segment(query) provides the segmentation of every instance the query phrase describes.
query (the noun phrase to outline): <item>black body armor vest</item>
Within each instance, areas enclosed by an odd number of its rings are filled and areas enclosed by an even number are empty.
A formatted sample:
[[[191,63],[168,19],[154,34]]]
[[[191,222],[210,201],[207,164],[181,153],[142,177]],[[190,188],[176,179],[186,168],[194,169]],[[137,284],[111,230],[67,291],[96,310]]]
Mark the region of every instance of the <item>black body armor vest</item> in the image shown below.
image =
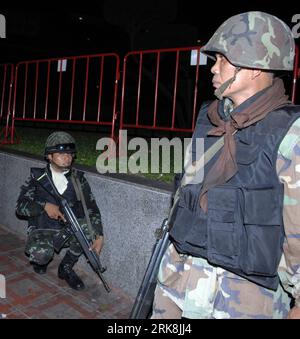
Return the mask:
[[[300,117],[300,106],[287,106],[268,114],[267,117],[257,123],[239,131],[234,136],[236,143],[236,159],[238,166],[238,172],[225,184],[211,188],[207,193],[208,205],[208,210],[205,214],[198,203],[202,184],[189,184],[181,188],[179,201],[170,235],[174,245],[179,253],[189,254],[198,257],[206,258],[210,264],[219,266],[260,285],[276,290],[279,282],[277,271],[282,252],[282,246],[284,238],[284,231],[282,214],[283,204],[283,184],[279,181],[276,169],[276,164],[279,146],[287,132],[296,119]],[[205,151],[218,140],[218,137],[206,137],[207,132],[214,126],[207,119],[207,106],[200,111],[193,138],[205,138]],[[220,154],[221,149],[204,168],[204,175],[208,172]]]
[[[84,218],[84,213],[83,208],[81,202],[77,200],[76,194],[71,180],[71,171],[65,175],[68,180],[67,187],[65,191],[62,195],[68,202],[74,213],[77,218]],[[64,224],[56,220],[49,218],[46,212],[44,212],[37,217],[31,218],[30,224],[35,225],[41,229],[60,229],[64,227]],[[35,193],[39,198],[40,200],[48,202],[54,204],[59,205],[55,198],[55,195],[50,184],[47,179],[43,181],[43,186],[36,182],[36,189]],[[45,173],[45,169],[39,168],[31,168],[31,174],[32,178],[38,178]],[[49,170],[50,176],[52,172]]]

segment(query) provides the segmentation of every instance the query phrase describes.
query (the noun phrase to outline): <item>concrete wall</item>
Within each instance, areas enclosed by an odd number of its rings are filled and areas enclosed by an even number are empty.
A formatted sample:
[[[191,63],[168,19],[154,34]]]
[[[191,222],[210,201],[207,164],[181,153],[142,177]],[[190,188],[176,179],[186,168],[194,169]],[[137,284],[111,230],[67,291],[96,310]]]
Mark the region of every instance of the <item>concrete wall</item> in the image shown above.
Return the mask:
[[[157,189],[89,172],[85,173],[90,184],[98,205],[101,211],[104,229],[105,245],[101,255],[102,264],[108,268],[104,275],[111,285],[121,289],[131,297],[135,296],[139,287],[155,241],[154,230],[159,227],[162,221],[167,215],[170,202],[170,191]],[[25,237],[27,221],[19,220],[15,215],[15,205],[21,186],[29,175],[30,167],[45,167],[45,162],[18,155],[0,151],[0,223],[14,232]],[[79,263],[81,269],[90,270],[83,257]]]

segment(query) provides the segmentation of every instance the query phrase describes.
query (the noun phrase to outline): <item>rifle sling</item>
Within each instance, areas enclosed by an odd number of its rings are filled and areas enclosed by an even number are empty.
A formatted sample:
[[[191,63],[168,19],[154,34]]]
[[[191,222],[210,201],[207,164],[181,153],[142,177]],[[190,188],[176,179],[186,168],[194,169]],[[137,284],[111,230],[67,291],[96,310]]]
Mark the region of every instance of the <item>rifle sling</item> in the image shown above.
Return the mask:
[[[191,169],[191,166],[197,171],[198,171],[204,167],[224,145],[224,137],[222,137],[217,141],[202,155],[200,159],[197,160],[195,164],[192,165],[187,169]],[[180,183],[180,185],[177,189],[175,193],[172,206],[169,213],[168,220],[169,222],[173,216],[175,210],[179,200],[181,188],[189,183],[187,175],[187,171],[185,171],[185,172]],[[169,226],[169,230],[170,230],[172,226],[171,226],[168,221]],[[234,134],[238,131],[234,131],[234,133],[232,134]]]
[[[44,174],[42,175],[38,178],[36,178],[36,181],[42,186],[45,191],[52,196],[57,200],[56,194],[58,196],[61,196],[60,195],[55,186],[47,169],[46,169]],[[86,204],[81,187],[80,183],[78,184],[77,185],[76,179],[78,178],[74,179],[73,172],[71,176],[71,181],[73,185],[75,191],[76,197],[78,201],[81,201],[83,208],[88,228],[91,235],[94,233],[92,229],[90,218],[87,209]],[[41,180],[45,178],[46,177],[47,178],[55,194],[55,196],[42,184]]]
[[[72,172],[71,177],[71,179],[76,195],[78,201],[81,201],[83,208],[88,229],[91,235],[95,234],[94,233],[87,208],[85,198],[83,194],[81,185],[77,177]]]

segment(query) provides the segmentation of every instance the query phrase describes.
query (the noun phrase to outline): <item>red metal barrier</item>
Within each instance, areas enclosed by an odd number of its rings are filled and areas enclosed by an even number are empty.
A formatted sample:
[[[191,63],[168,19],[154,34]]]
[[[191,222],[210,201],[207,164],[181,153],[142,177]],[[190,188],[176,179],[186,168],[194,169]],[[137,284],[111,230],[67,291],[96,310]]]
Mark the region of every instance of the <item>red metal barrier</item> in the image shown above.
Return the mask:
[[[2,128],[0,134],[0,144],[4,144],[8,142],[9,135],[11,130],[10,131],[9,123],[11,111],[12,93],[13,88],[14,72],[14,65],[9,63],[10,64],[4,64],[0,65],[0,87],[1,91],[0,94],[0,122],[5,121],[5,127]]]
[[[154,50],[138,51],[129,53],[124,57],[121,108],[120,129],[129,128],[159,130],[182,132],[193,132],[197,112],[200,104],[205,99],[198,96],[200,86],[206,86],[206,93],[208,83],[207,81],[210,77],[207,72],[208,77],[201,75],[203,81],[199,82],[199,77],[200,69],[199,65],[200,55],[200,46],[194,47]],[[172,67],[168,63],[168,70],[171,81],[171,84],[162,90],[158,90],[159,85],[163,80],[160,76],[163,71],[162,69],[161,60],[163,54],[174,56],[174,61]],[[296,47],[296,53],[291,94],[291,98],[294,103],[296,99],[297,79],[299,76],[299,49]],[[181,102],[183,101],[185,96],[186,100],[190,100],[190,105],[185,105],[184,110],[178,110],[179,98],[179,93],[187,83],[181,84],[184,77],[184,72],[190,75],[189,90],[182,93]],[[166,95],[166,90],[168,90],[169,99],[173,102],[169,108],[165,107],[158,109],[158,103],[162,95]],[[191,53],[194,50],[197,54],[197,61],[194,66],[190,66],[190,58],[182,58],[184,53]],[[160,119],[164,124],[159,124],[157,120],[159,116],[165,116],[165,119]],[[143,106],[140,101],[146,97],[149,100]],[[145,77],[149,79],[151,75],[152,85],[145,82]],[[145,66],[145,57],[152,60]],[[132,59],[135,64],[135,68],[128,64]],[[205,68],[210,72],[210,68],[206,67],[201,69],[202,74]],[[132,79],[132,74],[136,74],[136,79]],[[131,84],[128,84],[128,78],[130,78]],[[181,121],[177,118],[181,114]],[[143,85],[145,89],[143,94]],[[182,118],[190,118],[185,120]]]
[[[196,113],[198,108],[197,96],[198,92],[199,65],[200,55],[200,46],[193,47],[138,51],[129,53],[124,57],[121,108],[120,129],[128,128],[162,130],[169,131],[192,132],[195,124]],[[190,66],[191,54],[193,50],[197,53],[197,62],[195,66]]]
[[[119,75],[120,60],[118,55],[114,53],[78,56],[19,62],[16,66],[16,73],[14,87],[14,94],[12,124],[11,143],[13,143],[15,130],[14,122],[18,120],[23,121],[50,122],[80,124],[89,124],[106,125],[111,126],[111,132],[113,136],[115,126],[116,114],[117,94]]]
[[[6,126],[1,132],[4,136],[2,143],[14,143],[15,135],[15,121],[30,121],[106,125],[111,126],[111,136],[114,137],[117,114],[116,109],[120,62],[119,56],[114,53],[89,55],[20,62],[16,65],[14,86],[14,69],[12,64],[0,65],[0,82],[2,78],[0,119],[6,118]],[[202,93],[201,86],[205,86],[205,93],[209,87],[207,80],[211,76],[209,67],[200,68],[200,46],[191,47],[129,52],[124,58],[120,123],[120,129],[129,128],[193,133],[197,113],[203,96],[197,94]],[[299,78],[299,48],[296,48],[296,53],[291,94],[292,102],[296,100],[297,79]],[[193,50],[195,57],[195,63],[191,67],[191,54]],[[199,73],[205,81],[199,82]],[[13,110],[10,109],[13,94]]]

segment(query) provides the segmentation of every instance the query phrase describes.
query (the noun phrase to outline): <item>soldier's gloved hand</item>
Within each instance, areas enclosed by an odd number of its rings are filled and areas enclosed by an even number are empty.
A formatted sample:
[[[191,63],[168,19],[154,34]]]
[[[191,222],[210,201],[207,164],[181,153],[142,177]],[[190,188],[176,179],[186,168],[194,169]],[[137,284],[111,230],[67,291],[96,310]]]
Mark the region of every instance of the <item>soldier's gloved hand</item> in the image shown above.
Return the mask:
[[[56,205],[51,203],[47,202],[44,207],[44,209],[49,217],[50,218],[57,220],[60,219],[66,222],[66,220],[65,218],[59,209],[59,206]]]
[[[104,240],[103,236],[97,236],[97,237],[93,242],[90,248],[90,250],[93,250],[99,255],[103,246],[104,242]]]

